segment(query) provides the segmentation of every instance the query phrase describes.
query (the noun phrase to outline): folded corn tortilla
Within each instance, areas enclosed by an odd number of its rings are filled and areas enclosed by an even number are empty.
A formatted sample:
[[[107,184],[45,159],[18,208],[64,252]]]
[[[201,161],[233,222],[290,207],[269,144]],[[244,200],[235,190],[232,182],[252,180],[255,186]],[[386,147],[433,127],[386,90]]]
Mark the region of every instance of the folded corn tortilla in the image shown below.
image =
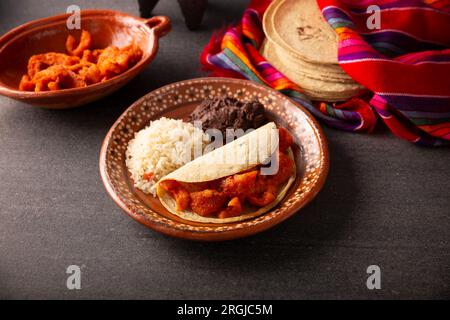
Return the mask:
[[[234,141],[201,157],[196,159],[158,181],[157,194],[164,207],[170,212],[186,220],[197,222],[222,224],[236,222],[250,219],[261,215],[267,212],[277,205],[285,196],[296,177],[294,173],[287,183],[280,188],[278,195],[275,201],[266,207],[257,208],[244,205],[244,210],[241,216],[223,219],[217,218],[203,217],[191,211],[176,211],[176,200],[165,190],[159,185],[162,181],[173,180],[186,183],[198,183],[212,181],[250,170],[269,161],[271,157],[278,148],[278,132],[275,123],[270,123],[245,135]],[[294,159],[292,149],[288,149],[288,156]]]

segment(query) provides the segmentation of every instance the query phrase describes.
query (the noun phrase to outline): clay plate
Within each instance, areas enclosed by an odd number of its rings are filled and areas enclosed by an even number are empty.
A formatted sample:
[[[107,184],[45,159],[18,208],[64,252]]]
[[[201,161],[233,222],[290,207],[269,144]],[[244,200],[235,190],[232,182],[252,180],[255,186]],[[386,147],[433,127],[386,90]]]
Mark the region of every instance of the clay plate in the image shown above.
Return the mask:
[[[248,81],[220,78],[200,78],[171,84],[148,94],[132,105],[116,122],[107,135],[103,144],[100,157],[100,171],[102,179],[108,193],[119,206],[132,218],[150,228],[168,235],[181,238],[206,241],[216,241],[227,240],[249,236],[272,227],[293,215],[314,198],[324,184],[328,172],[329,164],[327,144],[319,125],[305,109],[274,90]],[[297,179],[282,202],[271,211],[259,217],[249,220],[225,225],[196,223],[184,220],[168,212],[160,203],[158,199],[143,193],[135,188],[125,164],[125,153],[129,141],[134,137],[135,133],[149,125],[150,121],[155,120],[163,116],[166,117],[186,120],[195,107],[206,98],[219,95],[227,95],[246,100],[258,97],[267,109],[269,117],[279,125],[287,128],[293,135],[295,139],[294,154],[297,166]]]
[[[158,16],[147,19],[137,18],[124,13],[108,10],[83,10],[81,14],[81,28],[90,32],[93,37],[93,48],[103,48],[113,45],[120,47],[126,46],[134,40],[144,53],[140,62],[124,73],[107,81],[82,88],[69,89],[51,92],[26,92],[18,90],[19,85],[22,75],[26,73],[28,60],[32,55],[49,52],[65,52],[65,42],[69,33],[79,39],[82,30],[67,30],[66,21],[69,15],[65,14],[33,21],[18,27],[12,30],[0,38],[0,94],[36,106],[53,109],[60,109],[77,107],[99,99],[110,94],[123,86],[131,80],[149,64],[157,54],[159,38],[167,34],[171,29],[169,18],[162,16]]]

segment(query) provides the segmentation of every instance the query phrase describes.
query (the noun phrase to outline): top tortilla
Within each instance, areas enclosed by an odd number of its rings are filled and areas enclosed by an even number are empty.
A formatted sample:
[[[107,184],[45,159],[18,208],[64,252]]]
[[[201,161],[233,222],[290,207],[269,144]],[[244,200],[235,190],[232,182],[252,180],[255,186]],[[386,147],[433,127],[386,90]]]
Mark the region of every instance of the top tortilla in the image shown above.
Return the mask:
[[[294,51],[306,60],[311,62],[325,64],[338,64],[337,51],[338,53],[338,36],[329,24],[325,20],[315,0],[281,0],[272,4],[266,13],[264,21],[265,32],[270,40]]]
[[[242,172],[259,165],[270,158],[278,146],[278,136],[273,136],[277,129],[276,124],[272,122],[243,136],[224,146],[202,156],[192,161],[161,179],[158,183],[167,180],[174,180],[187,183],[194,183],[211,181]]]

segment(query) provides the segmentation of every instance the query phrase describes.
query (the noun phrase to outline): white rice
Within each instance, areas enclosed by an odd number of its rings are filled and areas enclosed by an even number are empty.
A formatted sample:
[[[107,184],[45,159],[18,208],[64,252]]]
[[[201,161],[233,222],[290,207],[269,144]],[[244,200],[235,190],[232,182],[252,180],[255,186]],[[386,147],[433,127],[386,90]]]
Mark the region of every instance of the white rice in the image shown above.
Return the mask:
[[[201,129],[196,127],[190,123],[186,123],[181,120],[162,118],[161,119],[151,122],[149,126],[136,134],[134,139],[129,144],[126,153],[126,164],[136,187],[148,194],[156,195],[156,190],[155,185],[163,177],[172,172],[201,155],[204,148],[209,141],[208,137]],[[151,180],[144,179],[144,175],[154,174]]]

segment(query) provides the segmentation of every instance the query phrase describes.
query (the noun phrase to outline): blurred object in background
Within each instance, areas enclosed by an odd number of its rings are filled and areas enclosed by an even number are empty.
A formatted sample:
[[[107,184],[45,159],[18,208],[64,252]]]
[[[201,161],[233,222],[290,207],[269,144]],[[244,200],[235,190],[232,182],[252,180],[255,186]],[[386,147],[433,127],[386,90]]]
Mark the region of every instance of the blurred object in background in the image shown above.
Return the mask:
[[[178,0],[181,10],[185,19],[186,26],[191,30],[196,30],[201,26],[202,20],[208,4],[208,0]],[[159,1],[160,0],[138,0],[141,16],[145,18],[149,18],[152,14],[153,9],[155,8]]]
[[[204,14],[208,5],[208,0],[178,0],[181,9],[185,19],[186,26],[191,30],[197,29],[201,26]]]
[[[152,14],[153,9],[155,8],[159,1],[160,0],[138,0],[139,4],[140,13],[141,17],[145,18],[149,18]]]

